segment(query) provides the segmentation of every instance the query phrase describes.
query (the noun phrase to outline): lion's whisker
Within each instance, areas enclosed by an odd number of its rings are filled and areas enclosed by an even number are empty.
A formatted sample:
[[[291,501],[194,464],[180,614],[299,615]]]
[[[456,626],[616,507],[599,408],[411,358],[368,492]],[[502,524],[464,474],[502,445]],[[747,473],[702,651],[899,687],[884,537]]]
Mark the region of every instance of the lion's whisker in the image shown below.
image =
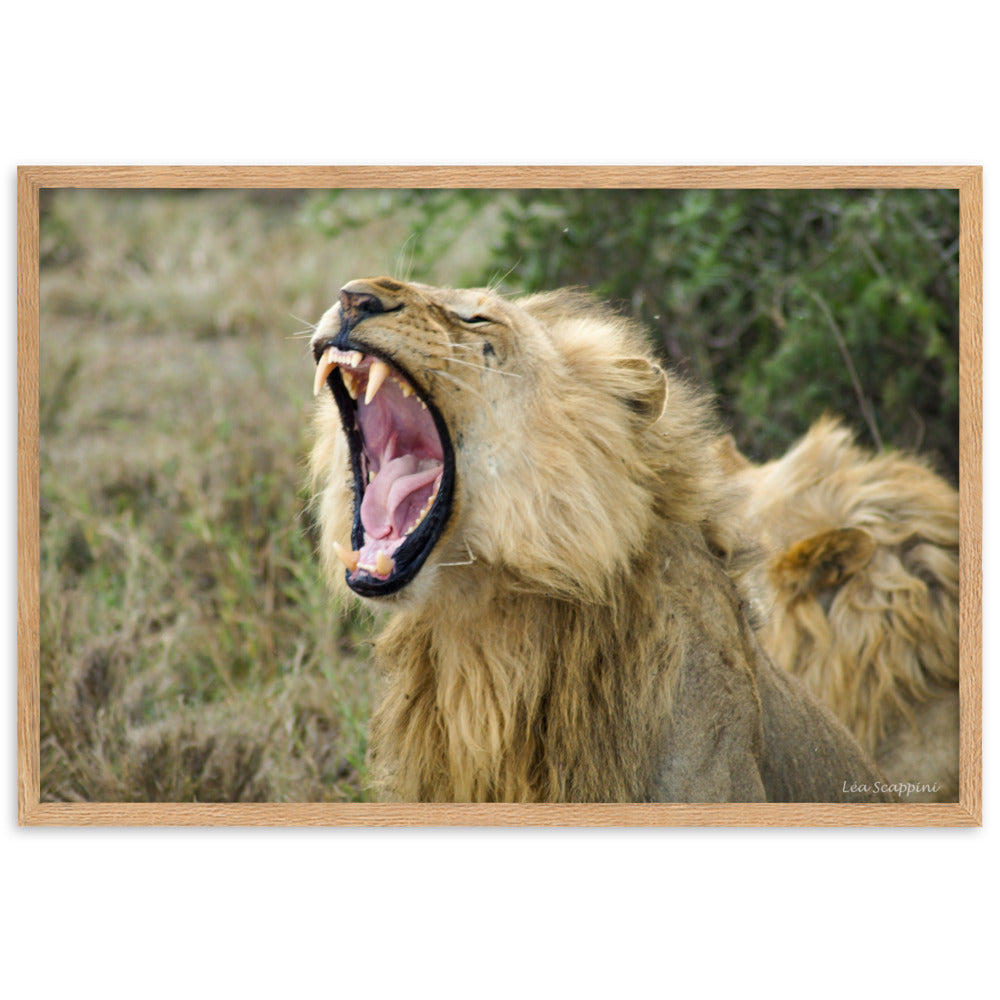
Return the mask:
[[[522,377],[520,373],[508,372],[482,365],[478,365],[452,357],[451,362],[463,365],[478,370],[504,376],[518,378]]]
[[[396,270],[401,276],[403,281],[410,281],[412,268],[413,268],[415,256],[415,246],[411,248],[411,243],[415,243],[417,233],[410,233],[397,254]]]
[[[446,379],[455,385],[462,389],[468,390],[473,388],[472,384],[459,378],[453,374],[440,370],[434,373],[437,377],[441,377]]]
[[[467,561],[463,561],[444,563],[438,563],[439,567],[459,567],[472,565],[476,560],[474,556]]]
[[[505,273],[499,276],[494,276],[488,281],[487,288],[490,292],[497,292],[506,280],[521,264],[521,259],[518,259]]]
[[[307,320],[294,314],[289,313],[288,315],[297,322],[304,324],[305,328],[287,335],[285,339],[294,339],[301,338],[313,335],[318,327],[318,324],[314,324]]]

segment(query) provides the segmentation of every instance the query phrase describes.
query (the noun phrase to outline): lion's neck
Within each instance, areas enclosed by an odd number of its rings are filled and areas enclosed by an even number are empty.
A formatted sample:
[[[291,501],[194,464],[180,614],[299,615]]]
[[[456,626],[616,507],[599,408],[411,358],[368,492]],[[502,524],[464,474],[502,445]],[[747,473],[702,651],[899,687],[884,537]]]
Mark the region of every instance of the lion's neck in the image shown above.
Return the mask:
[[[378,659],[388,667],[388,686],[372,724],[372,772],[385,793],[403,800],[502,801],[641,801],[651,794],[651,760],[665,706],[649,694],[650,679],[636,674],[658,658],[640,647],[656,641],[661,616],[649,595],[657,591],[647,583],[653,560],[647,557],[641,567],[633,567],[627,592],[619,585],[616,605],[585,606],[544,596],[520,593],[486,578],[463,590],[464,601],[451,601],[392,619],[378,644]]]

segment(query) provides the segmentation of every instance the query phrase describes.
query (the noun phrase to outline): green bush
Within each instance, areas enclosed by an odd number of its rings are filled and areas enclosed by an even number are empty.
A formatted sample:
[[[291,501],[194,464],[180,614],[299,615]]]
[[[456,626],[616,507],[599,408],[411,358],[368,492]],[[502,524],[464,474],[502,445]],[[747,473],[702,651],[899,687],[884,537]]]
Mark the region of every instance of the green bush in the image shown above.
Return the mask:
[[[380,214],[410,213],[409,272],[424,278],[440,257],[476,220],[492,213],[494,238],[487,268],[454,275],[455,284],[503,282],[512,292],[566,286],[584,286],[613,301],[644,324],[660,354],[678,370],[717,393],[722,418],[745,453],[759,460],[780,454],[824,411],[845,415],[868,445],[902,447],[931,453],[941,470],[957,478],[958,404],[958,192],[954,190],[561,190],[367,192],[363,202],[356,192],[332,192],[311,201],[311,222],[331,233],[366,224]]]

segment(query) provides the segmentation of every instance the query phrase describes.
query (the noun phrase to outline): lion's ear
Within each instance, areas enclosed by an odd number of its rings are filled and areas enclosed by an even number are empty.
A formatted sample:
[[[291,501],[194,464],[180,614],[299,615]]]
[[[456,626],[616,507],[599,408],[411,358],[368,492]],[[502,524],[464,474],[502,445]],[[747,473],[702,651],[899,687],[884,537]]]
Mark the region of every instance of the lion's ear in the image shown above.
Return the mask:
[[[739,450],[732,434],[727,434],[717,440],[716,445],[717,455],[726,473],[735,474],[752,467],[752,463]]]
[[[615,372],[622,377],[624,388],[623,394],[626,405],[648,425],[659,419],[663,412],[667,401],[668,391],[666,376],[662,369],[642,357],[618,358],[614,363]]]
[[[777,583],[790,589],[799,597],[827,588],[838,586],[867,565],[876,549],[875,539],[860,527],[822,532],[794,545],[774,563],[772,569]]]

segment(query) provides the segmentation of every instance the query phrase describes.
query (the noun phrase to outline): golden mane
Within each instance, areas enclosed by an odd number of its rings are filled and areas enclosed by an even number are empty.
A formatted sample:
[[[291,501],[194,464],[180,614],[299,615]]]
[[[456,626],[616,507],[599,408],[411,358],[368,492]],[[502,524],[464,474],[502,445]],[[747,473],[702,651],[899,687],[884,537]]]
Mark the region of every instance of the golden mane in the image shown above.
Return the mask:
[[[753,574],[750,585],[768,613],[759,637],[776,664],[794,673],[843,720],[874,757],[889,780],[936,785],[938,790],[922,797],[945,801],[958,799],[958,497],[956,491],[917,457],[895,452],[873,454],[857,446],[850,431],[833,418],[823,418],[783,458],[755,467],[730,450],[726,456],[737,483],[746,488],[740,511],[750,531],[771,555]]]

